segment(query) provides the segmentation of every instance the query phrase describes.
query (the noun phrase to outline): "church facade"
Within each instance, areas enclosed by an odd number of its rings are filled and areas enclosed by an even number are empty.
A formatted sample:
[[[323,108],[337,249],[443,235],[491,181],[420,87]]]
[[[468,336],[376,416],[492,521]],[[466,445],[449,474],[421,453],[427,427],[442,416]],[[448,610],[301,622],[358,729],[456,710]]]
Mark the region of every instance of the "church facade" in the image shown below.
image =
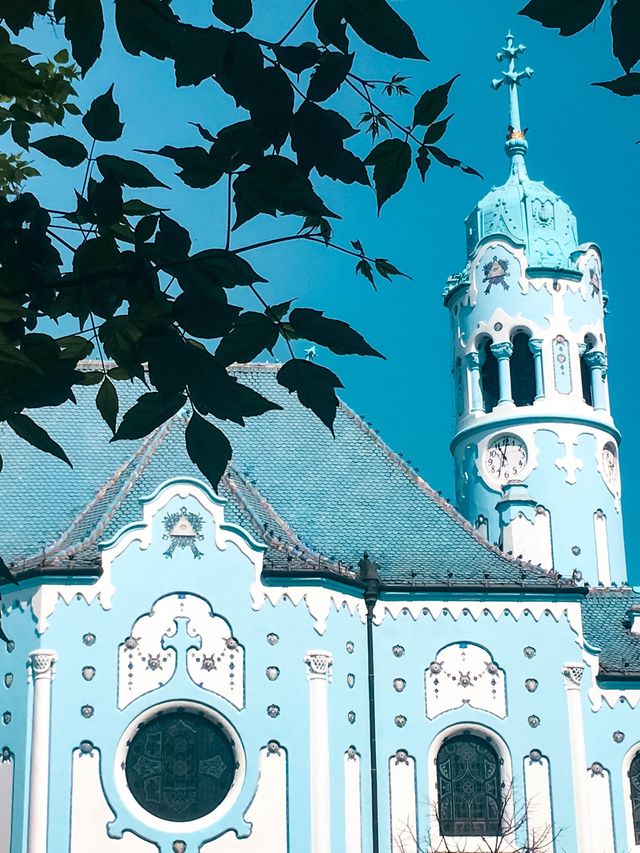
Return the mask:
[[[467,265],[447,282],[443,300],[451,315],[456,427],[452,441],[457,509],[446,502],[352,410],[340,404],[334,437],[276,381],[276,365],[234,366],[235,377],[283,407],[228,431],[235,457],[216,494],[202,481],[184,449],[184,429],[190,413],[184,410],[144,440],[110,444],[90,387],[79,387],[78,403],[37,414],[75,463],[74,471],[18,442],[0,426],[5,468],[0,477],[3,514],[0,549],[18,584],[2,586],[2,626],[9,640],[0,652],[0,853],[416,853],[498,851],[537,853],[639,853],[640,842],[640,597],[626,582],[617,431],[609,407],[601,256],[596,244],[578,242],[575,217],[559,196],[529,177],[517,99],[519,47],[509,35],[502,57],[508,68],[494,87],[510,91],[509,179],[489,192],[467,219]],[[125,393],[133,404],[140,390],[132,384]]]

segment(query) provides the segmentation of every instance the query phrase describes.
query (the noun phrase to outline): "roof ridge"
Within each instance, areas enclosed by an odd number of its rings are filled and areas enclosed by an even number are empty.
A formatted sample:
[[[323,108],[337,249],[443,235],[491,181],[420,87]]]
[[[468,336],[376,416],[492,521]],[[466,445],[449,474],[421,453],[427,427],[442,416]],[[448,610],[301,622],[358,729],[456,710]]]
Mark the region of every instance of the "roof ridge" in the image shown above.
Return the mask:
[[[168,434],[176,421],[181,416],[180,411],[168,421],[145,437],[125,463],[118,467],[112,475],[100,488],[96,494],[74,519],[60,537],[44,551],[41,558],[43,563],[49,557],[54,557],[57,561],[71,557],[95,543],[122,504],[124,500],[149,464],[153,456]],[[66,548],[65,543],[82,521],[106,494],[111,486],[117,484],[127,470],[135,461],[139,460],[126,481],[98,522],[93,527],[88,537]]]
[[[465,532],[485,549],[519,568],[526,569],[538,575],[548,576],[554,572],[547,572],[538,565],[510,556],[484,538],[472,524],[435,490],[396,452],[352,409],[341,400],[340,407],[344,412],[361,430],[367,434],[389,459],[394,464],[427,495]]]

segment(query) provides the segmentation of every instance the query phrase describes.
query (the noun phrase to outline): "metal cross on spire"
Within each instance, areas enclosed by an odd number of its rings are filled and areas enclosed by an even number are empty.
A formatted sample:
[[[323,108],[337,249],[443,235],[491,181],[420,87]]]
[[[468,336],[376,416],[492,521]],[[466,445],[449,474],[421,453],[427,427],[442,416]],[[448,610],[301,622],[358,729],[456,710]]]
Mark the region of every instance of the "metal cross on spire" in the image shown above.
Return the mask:
[[[504,85],[509,86],[510,126],[507,140],[520,140],[525,144],[521,146],[526,152],[526,144],[524,140],[525,131],[521,126],[518,96],[518,87],[522,78],[531,78],[534,70],[528,67],[521,71],[517,71],[515,66],[516,60],[526,49],[524,45],[514,45],[514,38],[510,31],[506,37],[506,46],[498,53],[496,58],[500,62],[507,60],[507,70],[502,72],[502,78],[493,80],[491,85],[497,91]],[[513,150],[512,154],[525,152]]]

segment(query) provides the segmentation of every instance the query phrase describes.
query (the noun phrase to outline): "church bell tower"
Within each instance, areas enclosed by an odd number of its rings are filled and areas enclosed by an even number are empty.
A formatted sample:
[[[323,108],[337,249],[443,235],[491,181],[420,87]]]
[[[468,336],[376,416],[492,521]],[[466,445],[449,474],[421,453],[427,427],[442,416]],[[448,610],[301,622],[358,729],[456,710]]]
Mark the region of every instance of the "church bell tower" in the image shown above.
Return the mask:
[[[516,62],[525,49],[508,33],[505,47],[496,57],[507,66],[492,86],[509,92],[509,124],[505,148],[510,164],[508,180],[482,198],[466,220],[467,263],[463,273],[449,278],[443,297],[452,323],[456,426],[451,448],[455,463],[456,499],[461,512],[492,542],[507,551],[565,575],[580,573],[589,584],[608,586],[626,581],[618,446],[620,437],[610,413],[604,323],[607,299],[602,287],[602,259],[596,243],[579,243],[575,217],[567,204],[540,181],[529,179],[526,163],[528,145],[520,118],[518,94],[522,79],[532,77],[532,69],[516,70]]]

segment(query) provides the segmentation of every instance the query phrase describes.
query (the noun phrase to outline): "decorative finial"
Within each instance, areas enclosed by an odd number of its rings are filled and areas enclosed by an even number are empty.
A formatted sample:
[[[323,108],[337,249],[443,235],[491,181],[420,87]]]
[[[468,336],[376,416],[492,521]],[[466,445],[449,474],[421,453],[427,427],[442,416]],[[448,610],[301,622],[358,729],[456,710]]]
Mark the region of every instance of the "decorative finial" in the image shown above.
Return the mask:
[[[521,124],[517,89],[522,78],[531,78],[534,70],[526,66],[523,71],[517,71],[515,66],[517,57],[524,53],[526,48],[523,44],[515,45],[513,35],[508,31],[506,38],[506,46],[496,56],[498,62],[507,61],[507,70],[502,72],[502,78],[494,79],[491,85],[497,91],[504,85],[509,87],[509,117],[510,121],[505,148],[508,155],[514,159],[514,171],[524,171],[524,156],[528,147],[525,137],[527,130]]]

